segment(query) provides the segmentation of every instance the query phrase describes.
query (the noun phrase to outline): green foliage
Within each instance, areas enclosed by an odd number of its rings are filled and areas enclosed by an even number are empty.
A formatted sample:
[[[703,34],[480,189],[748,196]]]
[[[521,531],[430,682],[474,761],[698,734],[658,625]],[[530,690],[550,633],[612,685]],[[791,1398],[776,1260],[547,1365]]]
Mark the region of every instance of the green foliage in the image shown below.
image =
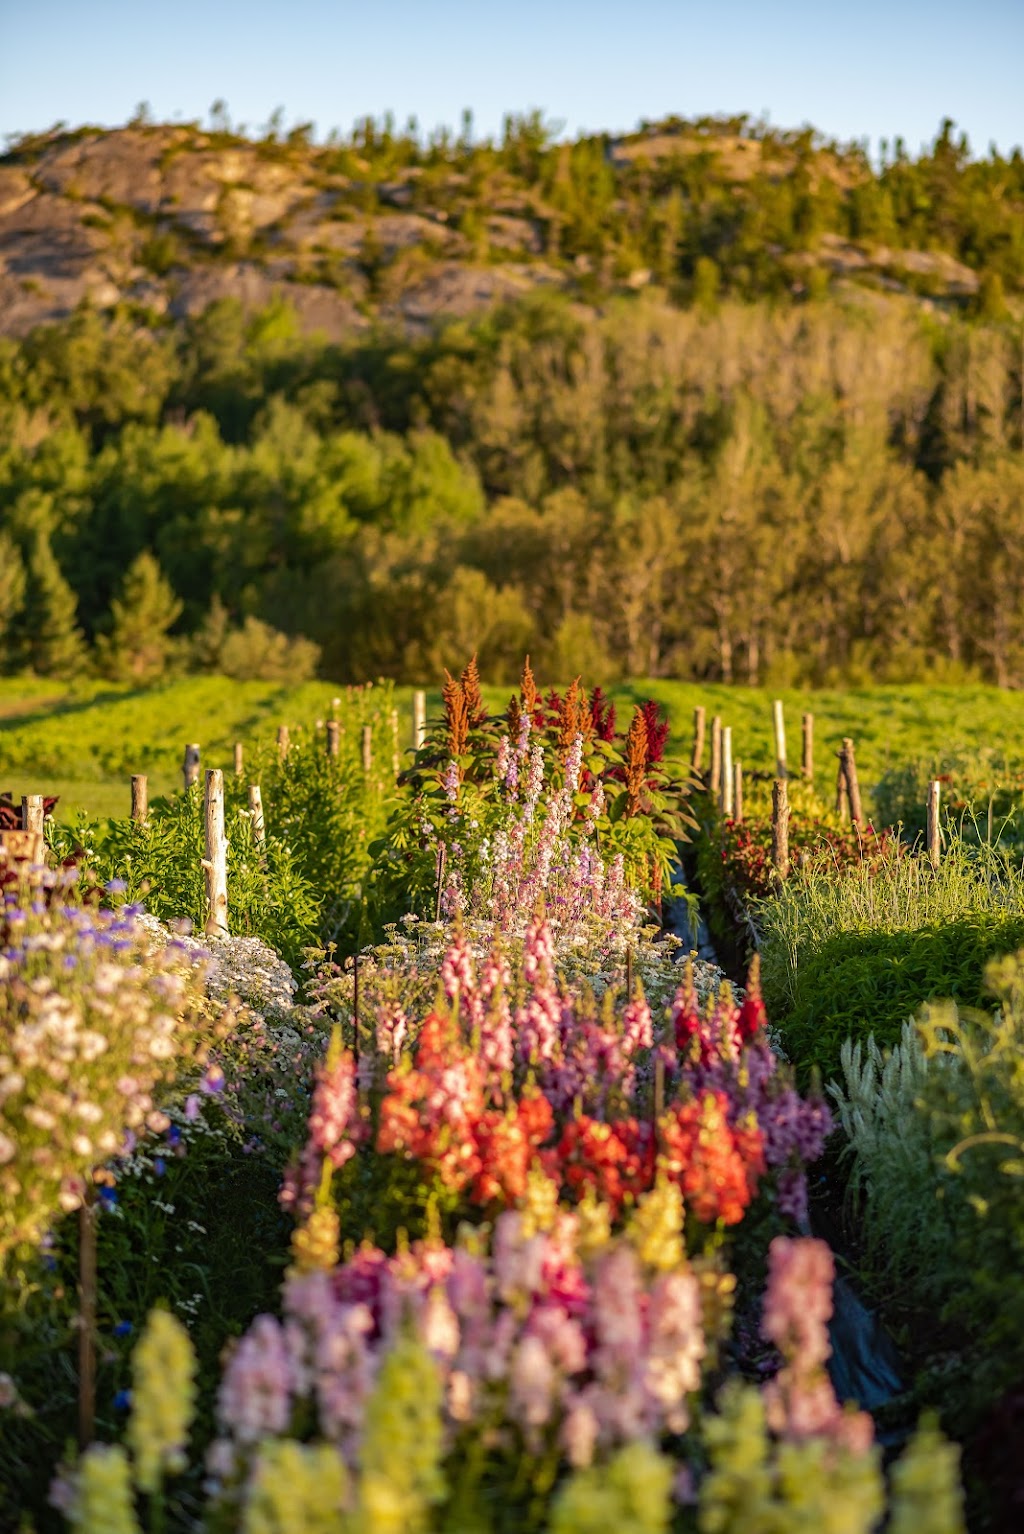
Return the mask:
[[[838,1073],[843,1042],[874,1036],[882,1048],[898,1043],[905,1020],[932,997],[952,996],[963,1006],[979,1006],[985,993],[986,961],[1024,942],[1024,877],[1015,861],[995,847],[974,849],[952,837],[935,874],[925,859],[903,855],[895,845],[873,864],[855,863],[839,878],[824,865],[795,870],[781,892],[757,906],[756,918],[762,934],[762,975],[768,1012],[779,1026],[787,1051],[805,1074],[816,1065],[827,1079]]]
[[[111,603],[112,624],[109,634],[101,635],[97,641],[97,661],[103,672],[114,680],[130,680],[143,683],[161,677],[173,648],[169,631],[182,612],[182,604],[163,575],[156,559],[147,551],[142,551],[126,572],[119,597]]]
[[[85,667],[86,652],[82,634],[76,623],[77,601],[55,558],[47,536],[40,531],[35,537],[27,562],[27,577],[24,604],[19,624],[20,650],[25,662],[40,675],[51,675],[67,680]]]

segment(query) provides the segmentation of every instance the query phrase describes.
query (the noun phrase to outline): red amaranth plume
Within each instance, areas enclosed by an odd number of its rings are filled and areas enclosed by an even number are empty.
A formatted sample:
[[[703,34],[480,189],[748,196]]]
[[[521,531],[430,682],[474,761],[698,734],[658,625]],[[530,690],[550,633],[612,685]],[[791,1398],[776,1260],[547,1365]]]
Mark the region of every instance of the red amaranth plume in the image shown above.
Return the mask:
[[[768,1020],[760,985],[760,955],[755,953],[751,961],[748,973],[745,998],[740,1009],[737,1024],[740,1035],[744,1043],[748,1042],[766,1027]]]
[[[663,719],[663,707],[653,700],[646,700],[640,708],[647,726],[648,750],[648,760],[651,765],[663,760],[670,729],[667,713]]]
[[[590,703],[590,708],[593,731],[597,738],[608,743],[614,741],[616,717],[614,703],[606,697],[600,686],[594,688]]]

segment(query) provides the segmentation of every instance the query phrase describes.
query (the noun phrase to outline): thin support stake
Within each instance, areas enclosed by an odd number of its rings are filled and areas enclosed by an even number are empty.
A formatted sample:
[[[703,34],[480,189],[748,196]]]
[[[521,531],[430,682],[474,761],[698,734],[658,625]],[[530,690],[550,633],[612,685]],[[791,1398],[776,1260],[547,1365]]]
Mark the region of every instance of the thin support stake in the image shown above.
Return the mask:
[[[199,743],[190,743],[185,746],[183,769],[184,788],[186,791],[198,781],[201,760]]]
[[[932,780],[929,785],[927,808],[927,848],[930,864],[934,871],[939,869],[941,855],[941,836],[939,820],[941,784],[938,780]]]
[[[705,740],[705,708],[697,705],[694,710],[694,738],[691,762],[692,771],[698,775],[702,770]]]
[[[417,752],[423,748],[426,738],[426,695],[425,691],[418,689],[413,692],[413,745]]]
[[[44,828],[44,799],[42,795],[23,795],[21,805],[21,814],[22,830],[42,836]]]
[[[778,778],[784,779],[788,777],[786,743],[783,704],[781,700],[775,700],[773,704],[773,713],[776,761],[776,774]]]
[[[742,762],[738,759],[734,766],[734,796],[733,819],[738,824],[743,822],[743,777]]]
[[[253,784],[248,786],[248,800],[251,822],[253,840],[256,847],[261,849],[265,846],[266,836],[263,806],[260,785]]]
[[[732,818],[734,806],[734,785],[732,751],[732,734],[731,727],[725,726],[722,731],[721,805],[722,814],[727,820]]]
[[[789,873],[789,838],[788,833],[790,812],[787,783],[785,778],[777,778],[773,785],[772,838],[772,862],[779,881],[785,881]]]
[[[144,824],[148,817],[148,778],[143,773],[131,776],[131,820],[137,824]]]
[[[205,930],[207,936],[228,935],[227,844],[225,834],[223,772],[219,769],[207,769],[205,783],[205,855],[203,866],[205,872],[208,913]]]
[[[710,772],[709,789],[713,799],[717,800],[721,790],[721,760],[722,738],[722,724],[720,716],[715,715],[712,720]]]
[[[802,715],[802,776],[809,781],[813,781],[814,771],[814,715],[808,712]]]

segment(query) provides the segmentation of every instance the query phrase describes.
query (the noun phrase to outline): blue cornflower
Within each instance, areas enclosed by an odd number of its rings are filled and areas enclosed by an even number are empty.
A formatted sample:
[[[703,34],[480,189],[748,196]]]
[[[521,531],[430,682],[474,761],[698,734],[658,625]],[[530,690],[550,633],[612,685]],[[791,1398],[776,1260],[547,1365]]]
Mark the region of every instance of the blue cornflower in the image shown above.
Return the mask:
[[[116,1411],[127,1411],[131,1405],[132,1393],[130,1389],[121,1389],[115,1394],[113,1403]]]
[[[99,1197],[99,1201],[103,1208],[109,1210],[113,1208],[118,1202],[118,1195],[115,1188],[108,1186],[104,1186],[100,1188]]]
[[[106,892],[110,894],[119,894],[124,893],[127,889],[127,883],[124,879],[116,878],[107,882],[104,887]]]
[[[133,1332],[133,1323],[127,1319],[117,1322],[113,1330],[115,1337],[127,1337]]]
[[[153,1164],[156,1175],[163,1176],[166,1170],[166,1163],[164,1159],[160,1157],[156,1157]]]

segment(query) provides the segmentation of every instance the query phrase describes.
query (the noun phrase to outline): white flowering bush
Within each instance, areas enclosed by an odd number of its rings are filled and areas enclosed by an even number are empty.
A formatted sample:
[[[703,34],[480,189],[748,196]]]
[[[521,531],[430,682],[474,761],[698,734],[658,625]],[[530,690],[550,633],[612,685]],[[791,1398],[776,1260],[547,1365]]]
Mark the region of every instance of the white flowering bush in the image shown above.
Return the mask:
[[[48,885],[6,887],[0,923],[0,1272],[20,1248],[37,1243],[59,1214],[79,1206],[90,1170],[113,1156],[141,1131],[166,1129],[168,1121],[157,1100],[157,1089],[196,1056],[210,1036],[201,1016],[205,966],[177,940],[157,943],[131,907],[114,912],[72,902],[55,875],[47,875]]]

